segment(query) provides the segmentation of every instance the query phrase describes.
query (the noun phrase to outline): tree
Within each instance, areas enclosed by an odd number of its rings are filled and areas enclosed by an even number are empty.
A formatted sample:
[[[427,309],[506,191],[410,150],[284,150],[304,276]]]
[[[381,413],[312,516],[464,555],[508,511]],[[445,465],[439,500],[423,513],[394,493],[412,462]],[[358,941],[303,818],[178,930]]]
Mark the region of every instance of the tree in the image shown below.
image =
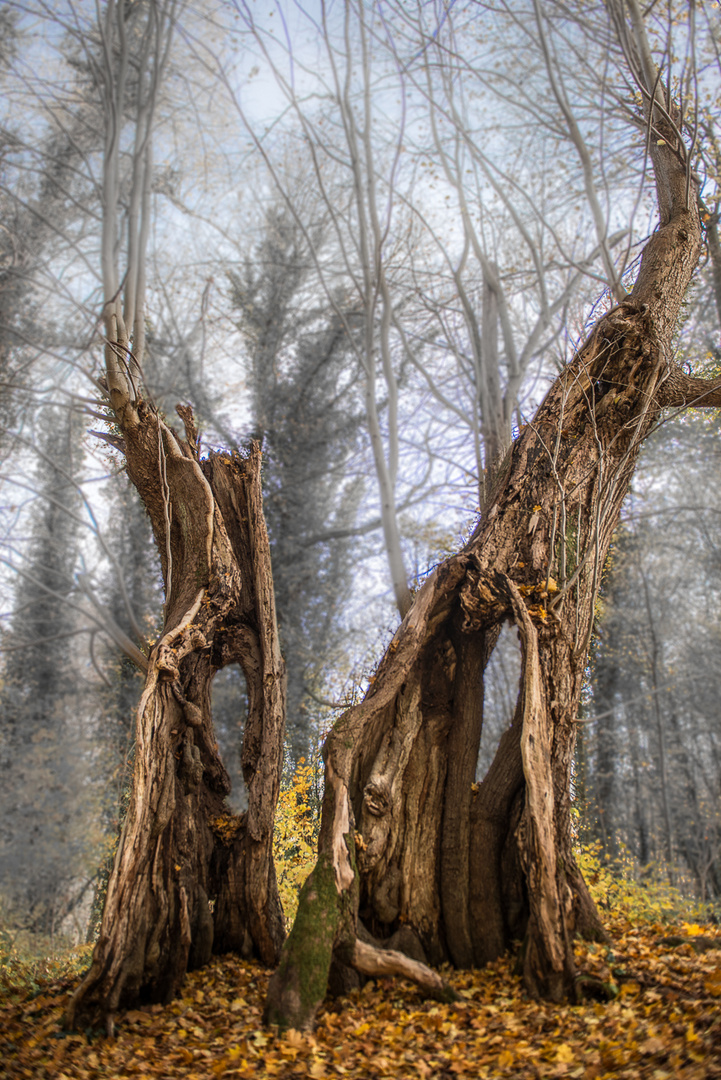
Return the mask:
[[[165,592],[163,630],[148,655],[146,682],[137,712],[133,788],[107,894],[101,928],[91,968],[69,1005],[68,1023],[100,1014],[110,1026],[115,1009],[136,1000],[166,1000],[178,990],[187,968],[205,963],[213,950],[255,951],[267,964],[275,962],[285,932],[271,853],[273,820],[282,764],[285,675],[277,639],[268,541],[262,514],[259,449],[255,445],[246,456],[213,453],[201,461],[197,434],[189,407],[178,407],[186,437],[178,435],[141,391],[145,328],[145,248],[149,231],[153,123],[177,14],[174,1],[128,6],[109,1],[93,32],[81,41],[107,123],[103,163],[102,267],[104,296],[105,376],[99,383],[118,429],[113,438],[125,455],[127,473],[147,509],[160,555]],[[249,702],[243,749],[243,769],[248,791],[248,811],[235,818],[223,806],[230,787],[211,728],[210,687],[217,669],[238,662],[245,673]],[[125,274],[118,272],[119,251],[127,261]],[[127,212],[122,214],[122,188],[128,191]]]
[[[460,5],[443,13],[443,33],[438,32],[436,11],[400,9],[387,45],[423,104],[415,152],[425,173],[457,206],[454,229],[449,230],[447,214],[431,216],[423,205],[411,201],[410,210],[432,242],[414,253],[414,286],[429,322],[422,333],[426,348],[410,355],[437,406],[471,429],[481,508],[491,490],[495,471],[511,444],[513,425],[521,425],[521,401],[530,367],[546,365],[573,299],[587,275],[617,293],[622,275],[611,254],[631,234],[628,227],[614,229],[609,194],[623,183],[587,145],[574,113],[587,93],[579,70],[572,72],[575,111],[570,104],[560,65],[549,50],[547,21],[553,23],[553,9],[533,5],[525,20],[515,5],[501,4],[493,8],[494,35],[476,34],[477,10]],[[594,224],[589,238],[569,227],[569,205],[586,202]],[[612,115],[605,119],[614,134],[609,140],[617,156],[618,123]],[[548,141],[562,160],[561,168],[547,166]],[[434,255],[441,258],[444,272],[433,274]]]
[[[301,93],[295,75],[298,60],[291,42],[279,60],[273,35],[245,2],[235,5],[261,57],[267,64],[297,126],[293,132],[307,156],[326,226],[322,237],[333,258],[328,260],[316,249],[313,229],[304,218],[304,209],[255,123],[248,116],[216,57],[214,61],[244,126],[267,165],[274,184],[303,237],[329,305],[345,335],[345,348],[360,371],[367,436],[377,485],[381,526],[394,600],[401,618],[407,613],[412,595],[399,527],[397,503],[402,446],[400,434],[399,373],[404,349],[401,316],[403,301],[399,285],[403,276],[393,259],[407,222],[396,223],[404,202],[396,197],[406,120],[403,105],[398,123],[388,123],[375,88],[376,43],[372,16],[365,4],[345,4],[336,14],[322,5],[318,13],[298,7],[302,32],[310,32],[324,53],[324,66],[311,72],[323,107],[317,112],[306,107],[306,93]],[[387,64],[382,76],[386,93],[404,98],[404,73]],[[311,74],[306,63],[300,62],[304,75]]]
[[[248,353],[254,431],[264,451],[264,504],[272,551],[274,585],[282,647],[288,673],[287,708],[287,736],[293,759],[309,758],[314,707],[312,693],[321,690],[322,667],[339,639],[338,619],[351,587],[352,565],[349,543],[363,482],[349,477],[348,462],[357,448],[360,419],[354,365],[348,363],[347,322],[353,322],[352,313],[340,320],[321,293],[314,296],[313,263],[301,230],[287,211],[275,209],[267,212],[263,237],[241,271],[231,273],[234,304],[242,315],[239,325]],[[316,253],[322,250],[321,238],[314,238]]]
[[[45,408],[40,418],[44,433],[38,452],[37,494],[32,512],[26,557],[13,563],[17,576],[12,624],[12,644],[5,658],[0,706],[0,738],[2,745],[2,765],[0,869],[5,900],[17,908],[19,918],[38,932],[50,934],[57,930],[77,897],[76,883],[87,877],[88,840],[83,830],[85,796],[91,788],[79,782],[88,739],[83,723],[86,694],[73,640],[79,615],[71,597],[76,592],[75,573],[78,557],[77,477],[81,460],[79,419],[63,410]]]
[[[665,407],[721,403],[721,381],[687,375],[674,360],[672,341],[684,297],[698,262],[702,237],[690,153],[682,135],[684,119],[654,62],[638,3],[608,5],[630,75],[641,94],[645,142],[654,171],[659,225],[645,245],[632,291],[598,320],[507,455],[482,518],[464,549],[443,563],[423,585],[378,668],[364,700],[338,720],[325,745],[325,790],[317,864],[304,887],[297,918],[268,991],[266,1019],[288,1026],[308,1027],[326,988],[331,960],[371,973],[410,969],[407,961],[368,942],[367,930],[383,939],[401,925],[413,931],[431,962],[449,959],[458,966],[482,964],[499,955],[514,939],[524,938],[523,978],[529,993],[558,1000],[575,994],[572,934],[602,935],[600,923],[572,854],[570,819],[570,783],[577,716],[601,570],[643,442]],[[482,718],[482,674],[503,622],[514,621],[522,646],[522,675],[514,719],[478,792],[472,789]],[[416,968],[416,977],[434,986],[432,973]]]
[[[593,701],[583,722],[587,815],[584,827],[601,841],[604,854],[614,857],[622,844],[638,861],[643,874],[649,865],[706,899],[717,894],[719,875],[718,789],[721,781],[718,753],[719,730],[714,702],[718,695],[714,657],[718,649],[718,568],[714,523],[718,513],[718,488],[715,465],[718,419],[693,411],[663,424],[646,445],[631,498],[614,542],[602,597],[603,612],[593,663]],[[700,664],[706,675],[699,680]]]

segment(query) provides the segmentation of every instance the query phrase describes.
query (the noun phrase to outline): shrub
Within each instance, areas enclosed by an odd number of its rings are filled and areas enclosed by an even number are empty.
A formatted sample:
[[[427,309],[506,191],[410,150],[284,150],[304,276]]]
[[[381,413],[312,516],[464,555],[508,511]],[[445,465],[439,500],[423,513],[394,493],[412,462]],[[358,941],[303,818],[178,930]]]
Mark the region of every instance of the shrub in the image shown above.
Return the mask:
[[[716,920],[719,913],[712,904],[702,903],[680,887],[669,882],[667,868],[654,863],[641,867],[626,847],[621,844],[619,856],[613,860],[602,857],[602,843],[595,841],[577,846],[575,852],[578,864],[588,885],[592,898],[601,910],[625,913],[631,920],[658,923],[677,922],[684,919],[702,923]]]
[[[273,851],[280,895],[284,910],[287,928],[291,925],[296,914],[301,887],[315,864],[317,840],[320,822],[321,785],[320,778],[322,766],[319,752],[309,763],[301,758],[294,775],[282,785],[276,813]]]
[[[91,960],[93,945],[82,945],[68,949],[62,940],[51,941],[46,937],[21,931],[12,931],[4,927],[0,929],[0,994],[14,1000],[22,1000],[40,993],[45,986],[60,979],[74,978],[86,970]]]

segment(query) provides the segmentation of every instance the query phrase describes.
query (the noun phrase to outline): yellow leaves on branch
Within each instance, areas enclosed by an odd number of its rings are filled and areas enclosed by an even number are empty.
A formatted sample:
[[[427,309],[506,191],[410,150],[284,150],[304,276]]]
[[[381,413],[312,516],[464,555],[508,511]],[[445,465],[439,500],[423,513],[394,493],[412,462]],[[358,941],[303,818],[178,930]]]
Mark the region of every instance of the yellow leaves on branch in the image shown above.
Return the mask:
[[[273,852],[280,895],[288,928],[292,925],[297,909],[298,898],[302,885],[315,864],[316,856],[316,845],[319,823],[317,788],[317,763],[307,763],[301,759],[292,780],[282,787],[276,812]]]
[[[548,619],[548,610],[545,601],[559,591],[557,583],[551,576],[535,584],[517,586],[522,596],[538,598],[538,602],[528,606],[529,616],[545,625]]]
[[[218,836],[224,844],[231,846],[242,826],[242,818],[231,814],[224,814],[214,818],[210,819],[209,824],[214,833]]]
[[[558,592],[559,588],[557,583],[553,577],[552,576],[530,585],[519,585],[518,588],[522,596],[528,596],[534,594],[539,596],[545,598]]]

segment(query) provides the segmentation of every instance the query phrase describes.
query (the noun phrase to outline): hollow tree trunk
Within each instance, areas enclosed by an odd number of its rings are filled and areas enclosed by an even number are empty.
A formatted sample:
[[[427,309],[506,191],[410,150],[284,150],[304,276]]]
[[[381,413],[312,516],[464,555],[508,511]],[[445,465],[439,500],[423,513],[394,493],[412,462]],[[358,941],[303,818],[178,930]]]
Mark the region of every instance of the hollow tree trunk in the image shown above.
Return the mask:
[[[529,993],[555,1000],[576,996],[572,936],[605,933],[573,857],[570,821],[570,781],[577,715],[601,570],[642,443],[666,404],[719,404],[721,381],[687,377],[672,362],[671,340],[682,301],[700,252],[700,225],[687,180],[682,147],[669,138],[652,146],[662,225],[646,245],[635,287],[628,299],[603,317],[511,448],[477,529],[463,551],[440,566],[422,587],[381,662],[364,701],[340,717],[325,744],[326,784],[318,862],[302,896],[297,919],[269,989],[266,1018],[283,1026],[308,1027],[323,996],[331,959],[357,967],[354,944],[369,933],[384,940],[402,927],[413,933],[431,964],[447,960],[463,967],[487,963],[516,940],[524,940],[524,980]],[[516,712],[482,785],[473,785],[482,721],[482,673],[504,621],[517,626],[522,648],[522,673]]]
[[[122,428],[128,472],[148,510],[161,554],[167,599],[164,630],[149,655],[147,677],[137,716],[133,790],[108,889],[99,938],[89,972],[70,1003],[67,1020],[70,1025],[103,1017],[111,1029],[115,1010],[139,1002],[166,1001],[178,991],[186,970],[205,964],[213,951],[236,950],[271,965],[277,961],[285,933],[272,856],[272,834],[282,766],[285,676],[276,630],[269,547],[262,513],[259,448],[254,444],[247,458],[215,453],[200,462],[191,410],[179,409],[186,427],[186,439],[180,439],[148,404],[141,402],[123,416]],[[217,750],[210,710],[211,681],[217,669],[238,662],[246,675],[249,704],[241,759],[250,802],[246,814],[231,816],[224,802],[231,785]]]

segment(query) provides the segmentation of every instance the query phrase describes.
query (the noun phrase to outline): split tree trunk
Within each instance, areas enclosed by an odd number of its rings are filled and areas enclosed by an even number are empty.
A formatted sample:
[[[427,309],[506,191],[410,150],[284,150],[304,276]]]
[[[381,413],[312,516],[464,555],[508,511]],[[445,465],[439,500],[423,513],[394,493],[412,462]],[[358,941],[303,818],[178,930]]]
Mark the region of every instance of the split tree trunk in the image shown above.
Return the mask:
[[[104,1019],[110,1029],[116,1009],[141,1002],[166,1001],[177,993],[187,970],[207,963],[211,953],[232,950],[259,957],[266,965],[276,964],[285,933],[272,856],[272,835],[282,767],[285,693],[285,673],[277,636],[269,548],[262,511],[259,448],[254,444],[247,458],[215,453],[200,462],[190,410],[178,409],[186,425],[186,439],[180,439],[148,404],[141,402],[123,414],[122,429],[128,472],[148,511],[161,554],[167,599],[164,630],[148,657],[148,673],[137,716],[133,791],[108,888],[99,939],[89,972],[70,1003],[68,1025]],[[246,814],[231,816],[225,803],[231,784],[218,754],[210,710],[211,681],[217,669],[238,662],[245,673],[249,704],[244,733],[242,764],[250,802]]]
[[[450,961],[460,968],[485,964],[522,939],[524,981],[530,994],[556,1000],[576,997],[572,935],[602,936],[604,931],[572,854],[570,787],[577,715],[601,571],[642,443],[667,405],[720,404],[721,382],[686,377],[673,363],[672,338],[682,301],[700,254],[701,233],[692,184],[688,185],[684,149],[658,118],[653,119],[666,140],[651,140],[662,224],[646,246],[635,287],[627,300],[603,316],[508,453],[480,523],[465,549],[439,567],[424,584],[386,653],[364,700],[338,720],[325,745],[326,779],[318,862],[302,895],[297,918],[269,990],[265,1017],[273,1024],[309,1028],[326,990],[331,960],[358,968],[356,943],[372,934],[379,945],[402,927],[413,934],[431,963]],[[482,785],[473,784],[482,725],[483,671],[505,621],[515,622],[521,642],[522,671],[516,712]]]

